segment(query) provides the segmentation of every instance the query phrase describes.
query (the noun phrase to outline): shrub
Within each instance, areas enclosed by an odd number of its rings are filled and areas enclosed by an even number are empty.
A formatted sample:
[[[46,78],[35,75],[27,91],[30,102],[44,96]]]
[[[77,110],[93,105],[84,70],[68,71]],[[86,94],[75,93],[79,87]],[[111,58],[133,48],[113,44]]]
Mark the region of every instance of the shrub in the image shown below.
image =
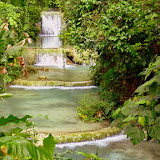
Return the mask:
[[[90,95],[85,95],[79,102],[79,106],[77,108],[78,113],[79,117],[83,119],[85,121],[93,122],[96,121],[102,121],[106,119],[110,120],[111,118],[110,113],[114,106],[114,103],[108,103],[108,101],[101,100],[98,95],[92,94],[88,94]]]
[[[124,132],[130,138],[134,145],[135,144],[140,143],[145,137],[145,132],[147,137],[147,140],[152,140],[150,139],[154,138],[160,142],[160,89],[160,57],[159,55],[154,63],[150,63],[149,67],[143,72],[140,74],[145,75],[145,78],[147,81],[136,89],[134,98],[126,101],[121,109],[117,109],[113,115],[114,118],[117,118],[113,121],[112,125],[114,125],[118,124],[121,128],[125,128]]]

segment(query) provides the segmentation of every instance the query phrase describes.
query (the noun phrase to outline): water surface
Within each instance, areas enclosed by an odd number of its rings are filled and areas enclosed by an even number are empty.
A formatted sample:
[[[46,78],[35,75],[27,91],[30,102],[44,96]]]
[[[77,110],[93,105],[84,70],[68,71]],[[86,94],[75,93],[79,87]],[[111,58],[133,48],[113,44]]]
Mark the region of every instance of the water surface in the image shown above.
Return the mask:
[[[58,144],[55,151],[56,153],[59,152],[63,152],[68,149],[72,151],[80,150],[89,154],[94,154],[98,153],[98,156],[106,160],[159,160],[160,158],[160,143],[159,145],[156,141],[152,141],[148,142],[144,140],[143,142],[134,146],[129,139],[127,139],[125,135],[121,135],[119,136],[109,137],[102,140],[92,141],[76,143],[64,144]],[[66,156],[67,158],[71,158],[74,160],[79,160],[84,158],[84,156],[80,155],[78,155],[74,153],[75,154],[67,154]]]
[[[36,73],[30,73],[26,79],[29,80],[38,80],[39,75],[40,76],[44,76],[47,77],[48,80],[62,81],[69,82],[87,81],[89,81],[91,78],[89,71],[89,67],[91,66],[75,65],[67,65],[66,68],[55,68],[55,66],[43,66],[45,68],[49,68],[49,70],[48,71],[40,70],[35,74]],[[42,66],[36,66],[34,67],[37,68],[42,68]]]
[[[77,113],[76,109],[78,102],[81,98],[83,96],[90,93],[97,92],[98,89],[93,87],[94,88],[88,87],[89,88],[83,87],[47,87],[39,87],[41,88],[33,87],[32,89],[28,87],[24,88],[10,88],[9,87],[8,92],[13,94],[14,96],[10,98],[4,99],[0,101],[0,112],[1,116],[6,116],[14,113],[15,116],[17,116],[21,117],[25,115],[33,115],[34,117],[41,116],[38,118],[33,118],[34,123],[35,122],[37,129],[45,131],[60,132],[71,132],[78,131],[91,130],[102,127],[101,124],[97,123],[85,123],[79,119]],[[43,117],[48,116],[48,120],[47,120]]]

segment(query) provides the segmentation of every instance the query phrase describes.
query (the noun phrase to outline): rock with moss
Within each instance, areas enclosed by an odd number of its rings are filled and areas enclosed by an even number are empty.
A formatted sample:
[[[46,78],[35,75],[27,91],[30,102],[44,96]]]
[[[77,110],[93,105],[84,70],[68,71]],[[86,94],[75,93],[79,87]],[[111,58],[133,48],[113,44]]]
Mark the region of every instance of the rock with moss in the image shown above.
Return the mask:
[[[49,135],[47,134],[52,134],[55,138],[58,144],[65,143],[75,142],[90,141],[102,139],[104,138],[113,136],[118,134],[122,131],[118,128],[114,127],[113,128],[109,127],[108,128],[104,128],[96,130],[90,131],[78,132],[64,133],[58,134],[50,132],[48,133],[44,131],[45,132],[41,131],[37,131],[38,135],[37,133],[36,137],[39,141],[39,142],[43,141],[41,140]]]
[[[16,80],[13,82],[11,83],[14,85],[29,86],[62,86],[71,87],[86,86],[90,86],[92,85],[92,81],[88,81],[76,82],[72,82],[56,81],[48,81],[45,76],[44,79],[45,81],[38,80],[36,81],[31,81],[20,79]]]

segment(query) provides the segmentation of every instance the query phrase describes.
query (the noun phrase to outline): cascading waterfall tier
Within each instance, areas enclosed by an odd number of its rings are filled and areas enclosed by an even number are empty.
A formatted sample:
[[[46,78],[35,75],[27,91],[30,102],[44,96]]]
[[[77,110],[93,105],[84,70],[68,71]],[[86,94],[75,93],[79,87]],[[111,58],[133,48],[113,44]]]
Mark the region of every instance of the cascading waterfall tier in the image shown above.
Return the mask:
[[[61,26],[62,25],[61,22],[61,18],[60,14],[57,14],[57,12],[42,12],[42,35],[58,36],[60,34]]]
[[[41,87],[39,86],[48,87],[59,86],[70,87],[74,87],[73,90],[75,87],[79,87],[75,89],[81,89],[82,86],[92,86],[92,82],[90,79],[89,70],[88,66],[79,65],[75,65],[71,60],[67,58],[68,57],[63,55],[67,53],[65,53],[63,48],[61,48],[62,43],[59,39],[58,35],[60,34],[61,30],[62,23],[61,16],[60,12],[42,12],[41,15],[42,16],[41,23],[41,33],[39,36],[41,41],[40,46],[40,48],[34,48],[31,52],[29,49],[29,53],[31,53],[32,57],[28,56],[27,52],[26,54],[29,58],[27,59],[33,59],[30,64],[35,64],[31,67],[29,68],[31,72],[29,72],[28,77],[26,77],[20,80],[14,80],[13,85],[27,86],[34,87],[32,86]],[[32,68],[33,66],[34,73],[33,75],[32,71]]]
[[[41,48],[60,48],[62,44],[62,42],[60,40],[58,36],[60,33],[62,24],[61,17],[60,13],[58,12],[42,12],[41,30],[41,35],[40,33],[41,41]]]
[[[62,54],[57,54],[53,52],[54,53],[39,53],[37,56],[36,61],[36,65],[41,66],[53,66],[57,68],[64,68],[66,65],[66,61],[63,56]]]

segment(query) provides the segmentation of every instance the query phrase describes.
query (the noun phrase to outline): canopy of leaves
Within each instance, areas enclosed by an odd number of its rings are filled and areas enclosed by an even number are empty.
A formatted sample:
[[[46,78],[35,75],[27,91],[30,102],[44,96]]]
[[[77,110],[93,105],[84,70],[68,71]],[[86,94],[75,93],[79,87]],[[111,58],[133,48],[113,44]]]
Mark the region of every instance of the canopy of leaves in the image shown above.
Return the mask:
[[[27,0],[1,0],[0,3],[0,16],[1,14],[0,21],[0,25],[7,22],[7,24],[8,22],[11,30],[12,28],[13,36],[15,37],[14,42],[15,43],[27,37],[25,35],[24,33],[27,32],[30,36],[31,38],[36,39],[36,37],[40,31],[38,24],[40,22],[41,18],[41,11],[44,10],[48,10],[49,7],[55,7],[55,2],[51,0],[31,0],[33,1]]]
[[[74,0],[56,0],[63,15],[65,22],[66,30],[62,31],[61,38],[65,44],[73,45],[77,49],[90,50],[93,52],[97,52],[99,56],[97,60],[96,65],[92,67],[93,78],[95,82],[95,84],[100,85],[102,98],[112,101],[116,101],[117,105],[122,104],[126,98],[132,95],[137,86],[141,84],[143,79],[137,75],[142,71],[156,54],[160,54],[159,44],[160,36],[160,28],[159,23],[160,19],[159,0],[135,1],[131,0],[127,1],[108,0],[104,1],[100,0],[82,0],[78,1]]]

